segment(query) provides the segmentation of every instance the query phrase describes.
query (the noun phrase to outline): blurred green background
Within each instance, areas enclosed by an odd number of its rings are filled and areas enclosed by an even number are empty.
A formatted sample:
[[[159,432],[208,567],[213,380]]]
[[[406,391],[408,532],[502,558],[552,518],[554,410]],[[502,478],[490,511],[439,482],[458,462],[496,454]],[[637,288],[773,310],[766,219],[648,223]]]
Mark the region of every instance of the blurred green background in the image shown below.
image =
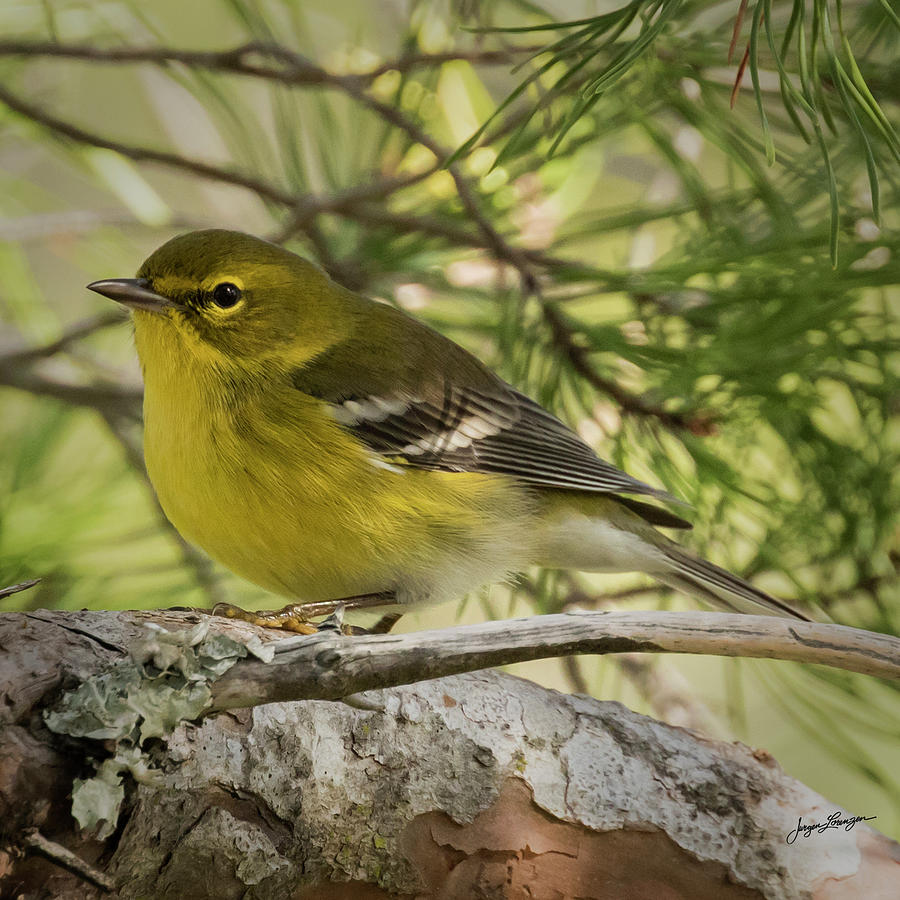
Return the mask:
[[[139,374],[127,320],[82,285],[98,278],[131,275],[154,248],[179,231],[214,225],[270,237],[317,261],[342,283],[401,306],[466,345],[508,380],[554,410],[614,463],[681,496],[694,507],[689,544],[771,592],[825,609],[836,621],[896,634],[900,628],[898,500],[900,328],[897,111],[900,99],[900,19],[884,2],[750,3],[735,35],[738,3],[696,2],[322,2],[11,0],[0,12],[0,586],[40,576],[40,586],[0,601],[0,609],[207,606],[220,599],[257,607],[281,603],[211,563],[167,526],[142,471]],[[514,668],[550,686],[621,700],[641,712],[770,750],[787,771],[888,834],[900,836],[900,695],[897,686],[841,672],[779,662],[643,656],[569,659]],[[403,618],[402,629],[582,607],[689,608],[692,603],[638,577],[529,572],[512,585]]]

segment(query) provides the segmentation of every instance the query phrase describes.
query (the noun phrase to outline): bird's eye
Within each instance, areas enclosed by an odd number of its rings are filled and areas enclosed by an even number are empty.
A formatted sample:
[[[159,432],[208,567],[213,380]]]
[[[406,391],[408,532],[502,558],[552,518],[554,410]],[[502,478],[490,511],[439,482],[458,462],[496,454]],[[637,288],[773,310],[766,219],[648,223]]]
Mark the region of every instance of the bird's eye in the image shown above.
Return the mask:
[[[218,307],[223,308],[229,308],[235,306],[241,298],[242,294],[241,290],[235,284],[228,282],[223,282],[215,286],[212,293],[213,300]]]

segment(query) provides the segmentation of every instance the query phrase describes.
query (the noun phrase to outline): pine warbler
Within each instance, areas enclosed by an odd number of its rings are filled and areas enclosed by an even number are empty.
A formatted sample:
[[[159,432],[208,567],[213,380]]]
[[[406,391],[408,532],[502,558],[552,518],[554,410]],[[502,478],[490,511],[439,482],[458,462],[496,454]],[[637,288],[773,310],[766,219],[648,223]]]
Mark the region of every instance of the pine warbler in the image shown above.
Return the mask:
[[[449,599],[533,565],[601,572],[641,571],[704,600],[729,608],[799,615],[782,602],[675,544],[653,527],[688,528],[690,524],[660,506],[634,499],[638,495],[669,503],[675,498],[630,476],[597,457],[582,439],[538,404],[508,385],[457,344],[397,309],[343,289],[312,264],[274,244],[237,232],[205,230],[176,237],[152,253],[134,278],[97,281],[88,287],[131,308],[144,379],[145,456],[149,474],[165,513],[182,535],[239,575],[275,593],[307,602],[389,591],[400,606]]]

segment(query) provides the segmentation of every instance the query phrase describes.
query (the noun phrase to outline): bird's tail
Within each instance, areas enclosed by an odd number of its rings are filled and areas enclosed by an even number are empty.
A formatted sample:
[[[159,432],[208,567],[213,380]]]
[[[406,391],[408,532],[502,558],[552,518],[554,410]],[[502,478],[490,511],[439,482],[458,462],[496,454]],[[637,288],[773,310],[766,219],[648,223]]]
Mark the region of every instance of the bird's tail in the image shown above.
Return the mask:
[[[734,612],[781,615],[807,621],[813,621],[784,602],[769,595],[729,572],[699,557],[672,541],[652,526],[684,528],[690,524],[665,510],[638,501],[601,495],[575,496],[568,494],[547,492],[543,496],[545,511],[537,537],[537,552],[532,562],[552,568],[566,568],[598,572],[643,572],[689,595]]]
[[[662,550],[667,564],[663,570],[657,568],[653,573],[654,577],[674,588],[734,612],[763,614],[773,613],[806,621],[814,621],[782,601],[765,593],[742,579],[715,565],[682,549],[673,543],[668,542]]]

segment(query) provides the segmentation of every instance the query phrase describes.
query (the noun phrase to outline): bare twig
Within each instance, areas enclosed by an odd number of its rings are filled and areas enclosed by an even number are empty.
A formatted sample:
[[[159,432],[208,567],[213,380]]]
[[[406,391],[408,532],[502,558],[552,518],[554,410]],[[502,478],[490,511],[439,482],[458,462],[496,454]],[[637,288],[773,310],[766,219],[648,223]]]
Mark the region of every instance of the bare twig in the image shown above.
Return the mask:
[[[0,588],[0,599],[4,599],[13,595],[29,589],[35,586],[41,582],[41,578],[35,578],[2,588]]]
[[[261,76],[299,85],[317,85],[322,83],[322,69],[282,45],[260,42],[253,42],[222,51],[185,51],[162,47],[134,47],[102,48],[91,45],[63,44],[47,41],[26,41],[0,40],[0,56],[52,57],[96,62],[119,63],[175,63],[230,73]],[[540,50],[540,46],[512,46],[499,50],[455,50],[437,53],[409,53],[362,72],[336,76],[350,78],[368,84],[389,71],[408,72],[418,68],[427,68],[455,61],[465,61],[478,65],[510,65],[513,56],[530,54]],[[252,63],[253,58],[264,58],[268,56],[279,61],[280,67],[268,67]]]
[[[107,327],[123,323],[124,319],[120,310],[96,315],[84,321],[70,326],[61,337],[44,345],[15,350],[0,354],[0,366],[28,363],[53,356],[67,349],[71,344]]]
[[[61,381],[40,373],[31,367],[19,365],[7,365],[0,359],[0,386],[13,387],[40,396],[48,396],[66,403],[106,411],[137,420],[140,416],[140,405],[143,392],[139,386],[132,387],[103,382],[96,382],[89,384],[77,384]]]
[[[65,847],[44,837],[38,830],[34,829],[25,833],[23,843],[26,848],[45,857],[61,867],[107,892],[114,891],[116,886],[114,880],[108,875],[95,867]]]
[[[277,81],[284,84],[329,87],[340,90],[432,152],[439,162],[450,154],[395,106],[383,102],[366,92],[367,79],[356,75],[343,75],[332,73],[303,57],[279,45],[249,44],[227,51],[178,51],[167,48],[119,48],[108,50],[83,46],[75,47],[49,43],[40,46],[45,54],[98,61],[122,61],[164,63],[177,62],[216,71]],[[248,188],[275,202],[291,204],[288,195],[278,187],[253,176],[194,160],[188,160],[175,154],[127,145],[90,134],[74,125],[62,121],[0,87],[0,99],[12,108],[70,138],[121,152],[135,160],[155,162],[185,169],[203,177],[209,177]],[[474,190],[455,164],[447,166],[467,215],[474,221],[495,257],[513,265],[520,274],[524,291],[534,291],[536,280],[526,256],[502,237],[481,209]],[[0,53],[24,55],[35,53],[38,45],[7,42],[0,45]],[[277,65],[254,63],[253,58],[260,56],[275,60]]]
[[[593,612],[543,616],[398,635],[376,635],[348,638],[328,633],[288,638],[277,643],[273,663],[242,660],[212,685],[212,708],[222,709],[295,699],[334,699],[367,690],[404,684],[488,667],[576,653],[669,652],[780,659],[827,665],[888,679],[900,679],[900,638],[845,626],[811,623],[773,617],[709,612]]]
[[[323,85],[332,75],[305,58],[279,45],[253,41],[224,51],[177,50],[169,47],[131,47],[103,48],[90,45],[70,45],[53,42],[3,41],[0,45],[0,56],[40,56],[62,58],[104,63],[149,63],[160,65],[176,63],[191,67],[232,74],[259,77],[294,85]],[[348,75],[344,77],[365,81],[365,76]],[[274,62],[265,63],[266,58]]]
[[[91,132],[55,116],[38,106],[22,99],[0,84],[0,101],[15,111],[61,136],[80,143],[115,151],[135,161],[156,163],[188,172],[192,174],[249,189],[262,198],[287,206],[293,206],[297,199],[291,192],[251,175],[168,152],[156,150],[113,140]]]

